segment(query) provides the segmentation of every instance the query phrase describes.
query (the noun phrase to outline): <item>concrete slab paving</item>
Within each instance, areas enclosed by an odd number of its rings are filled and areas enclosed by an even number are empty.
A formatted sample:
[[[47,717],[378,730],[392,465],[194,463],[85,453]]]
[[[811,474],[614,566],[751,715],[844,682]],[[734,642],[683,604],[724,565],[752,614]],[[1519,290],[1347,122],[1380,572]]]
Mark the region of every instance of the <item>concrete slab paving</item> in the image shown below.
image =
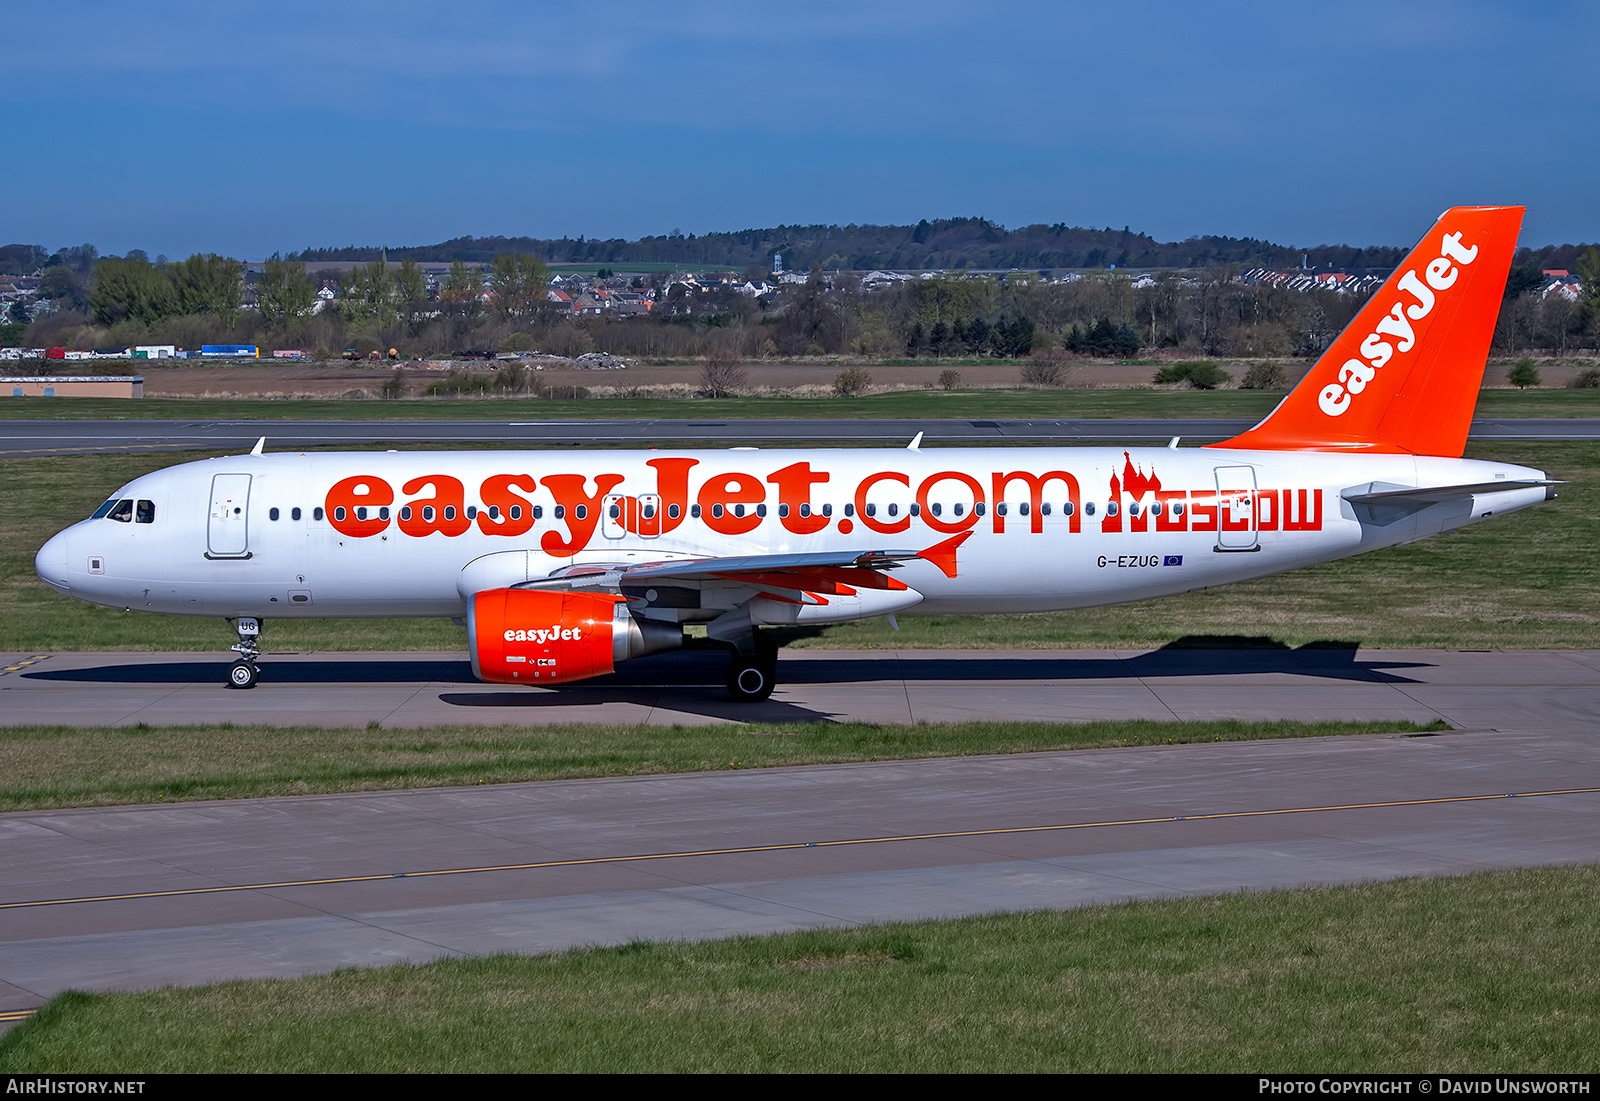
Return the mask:
[[[1012,720],[1178,718],[1437,719],[1474,727],[1566,726],[1600,710],[1600,654],[1590,651],[1168,650],[1153,651],[785,651],[779,669],[780,688],[770,700],[754,705],[729,702],[722,689],[723,660],[719,654],[693,651],[640,659],[610,677],[556,689],[511,688],[474,682],[464,654],[270,654],[258,689],[241,693],[221,687],[226,662],[221,654],[52,654],[0,679],[0,724],[122,725],[226,722],[281,725],[414,727],[440,724],[681,723],[856,721],[886,723],[963,721],[1000,715]]]
[[[166,708],[192,722],[251,715],[278,724],[603,721],[794,721],[1231,715],[1266,718],[1443,716],[1473,729],[1427,737],[1375,736],[1093,751],[0,815],[0,1009],[26,1008],[65,988],[118,989],[308,972],[498,950],[539,951],[642,937],[702,937],[1202,893],[1600,860],[1600,793],[1482,799],[1509,793],[1600,786],[1600,662],[1592,652],[1539,653],[1242,651],[924,653],[798,651],[784,656],[787,685],[768,705],[741,709],[718,697],[719,673],[700,654],[577,690],[514,692],[469,681],[459,655],[273,655],[276,676],[253,693],[228,693],[201,675],[222,664],[208,655],[54,655],[0,678],[0,722],[140,722]],[[574,861],[553,866],[470,872],[465,869]],[[74,904],[68,898],[151,895]],[[297,884],[217,893],[216,887]]]

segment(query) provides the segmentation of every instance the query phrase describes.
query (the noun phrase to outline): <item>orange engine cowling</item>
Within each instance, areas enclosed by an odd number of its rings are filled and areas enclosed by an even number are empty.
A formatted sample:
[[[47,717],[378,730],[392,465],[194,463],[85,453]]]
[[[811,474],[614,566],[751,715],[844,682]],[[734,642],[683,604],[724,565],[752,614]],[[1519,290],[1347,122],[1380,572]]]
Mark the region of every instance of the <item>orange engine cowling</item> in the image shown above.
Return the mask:
[[[501,588],[474,593],[468,604],[469,647],[474,675],[487,682],[549,685],[612,673],[616,661],[682,645],[682,629],[630,617],[623,597],[615,595]]]

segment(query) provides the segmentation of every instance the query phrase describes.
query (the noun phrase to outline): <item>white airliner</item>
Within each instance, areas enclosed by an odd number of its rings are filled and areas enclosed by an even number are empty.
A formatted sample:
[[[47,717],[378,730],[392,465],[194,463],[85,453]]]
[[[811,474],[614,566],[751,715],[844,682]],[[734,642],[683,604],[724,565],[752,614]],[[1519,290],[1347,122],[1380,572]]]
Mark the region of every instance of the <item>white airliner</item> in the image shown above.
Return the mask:
[[[1227,442],[1199,448],[920,449],[807,450],[262,453],[183,464],[138,478],[38,551],[36,571],[55,590],[97,604],[159,613],[227,617],[241,636],[228,684],[255,686],[261,619],[431,616],[465,618],[474,673],[486,681],[545,686],[606,674],[618,661],[682,646],[690,623],[730,650],[728,690],[735,699],[763,699],[773,691],[776,650],[760,628],[910,614],[1026,612],[1093,607],[1209,588],[1416,540],[1551,498],[1554,484],[1541,470],[1461,458],[1523,210],[1484,206],[1448,210],[1292,393],[1258,426]]]

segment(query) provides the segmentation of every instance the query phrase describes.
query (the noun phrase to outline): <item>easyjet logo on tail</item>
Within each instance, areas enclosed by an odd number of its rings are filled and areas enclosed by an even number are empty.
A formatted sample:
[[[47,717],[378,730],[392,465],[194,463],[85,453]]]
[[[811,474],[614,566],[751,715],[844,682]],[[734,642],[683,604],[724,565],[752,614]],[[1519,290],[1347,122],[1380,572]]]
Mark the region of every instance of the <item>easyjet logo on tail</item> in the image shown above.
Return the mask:
[[[1424,265],[1424,277],[1419,277],[1416,269],[1406,270],[1395,286],[1415,301],[1398,300],[1360,343],[1360,358],[1349,358],[1339,369],[1338,380],[1323,387],[1318,396],[1318,407],[1331,418],[1343,415],[1381,369],[1397,354],[1407,354],[1416,346],[1418,337],[1414,323],[1427,318],[1435,309],[1437,292],[1445,292],[1455,285],[1462,272],[1454,265],[1470,265],[1478,258],[1478,246],[1462,247],[1462,232],[1443,234],[1438,256]]]
[[[1243,450],[1359,452],[1459,457],[1463,453],[1521,223],[1523,207],[1453,207],[1438,220],[1278,407],[1261,423],[1235,437],[1207,447]]]

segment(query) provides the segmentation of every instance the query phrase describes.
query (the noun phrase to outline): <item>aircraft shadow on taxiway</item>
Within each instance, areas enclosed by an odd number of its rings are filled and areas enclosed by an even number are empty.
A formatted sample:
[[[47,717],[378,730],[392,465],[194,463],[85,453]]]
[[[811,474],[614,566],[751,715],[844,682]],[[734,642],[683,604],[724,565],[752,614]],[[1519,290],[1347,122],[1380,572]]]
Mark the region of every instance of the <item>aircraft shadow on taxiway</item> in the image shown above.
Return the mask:
[[[779,684],[862,683],[890,679],[923,682],[1113,681],[1152,678],[1281,674],[1370,683],[1418,683],[1392,670],[1431,667],[1427,662],[1358,659],[1355,642],[1326,642],[1291,648],[1268,640],[1229,636],[1192,636],[1131,657],[1074,656],[1051,652],[989,656],[921,651],[868,659],[823,658],[781,661]],[[443,688],[478,684],[467,661],[413,658],[273,661],[269,655],[262,661],[262,687],[343,684],[411,684],[444,682]],[[641,688],[721,686],[727,661],[719,649],[688,649],[631,660],[612,674],[530,694],[514,689],[487,698],[483,693],[445,698],[452,703],[474,700],[477,706],[505,705],[520,696],[530,699]],[[223,682],[227,659],[195,661],[107,664],[75,669],[36,669],[22,674],[23,679],[56,682],[165,685]]]

